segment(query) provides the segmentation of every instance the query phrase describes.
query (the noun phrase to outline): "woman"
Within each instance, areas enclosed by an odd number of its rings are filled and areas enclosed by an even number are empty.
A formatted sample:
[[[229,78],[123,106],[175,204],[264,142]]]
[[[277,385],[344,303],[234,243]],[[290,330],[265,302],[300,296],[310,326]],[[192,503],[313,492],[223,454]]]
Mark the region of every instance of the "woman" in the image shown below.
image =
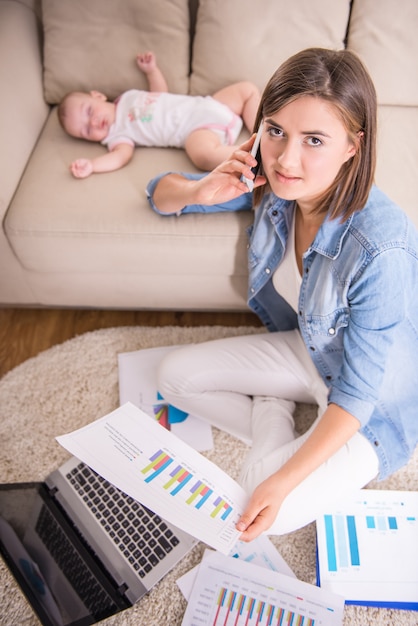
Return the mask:
[[[375,167],[376,120],[376,96],[372,81],[359,59],[348,51],[309,49],[294,55],[277,70],[264,90],[256,123],[263,121],[260,172],[254,183],[255,220],[249,236],[249,304],[271,333],[223,339],[181,348],[167,355],[159,370],[159,389],[167,401],[253,443],[242,469],[241,482],[252,496],[237,526],[243,540],[251,540],[262,532],[287,533],[314,520],[344,494],[364,486],[376,477],[383,479],[407,462],[418,442],[418,378],[418,234],[409,220],[373,183]],[[254,137],[206,177],[195,181],[174,173],[161,179],[152,197],[159,210],[177,212],[187,204],[212,205],[236,198],[248,191],[240,176],[255,178],[249,169],[257,163],[249,153]],[[316,402],[319,408],[317,420],[303,436],[295,434],[293,418],[295,402]]]

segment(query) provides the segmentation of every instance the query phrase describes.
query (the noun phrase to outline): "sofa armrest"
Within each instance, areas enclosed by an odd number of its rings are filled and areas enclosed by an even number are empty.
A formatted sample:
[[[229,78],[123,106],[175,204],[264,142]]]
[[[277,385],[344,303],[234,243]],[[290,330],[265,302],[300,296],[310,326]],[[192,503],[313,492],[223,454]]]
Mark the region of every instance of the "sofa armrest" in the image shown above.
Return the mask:
[[[2,87],[2,96],[0,100],[0,114],[1,160],[2,166],[0,172],[0,218],[2,221],[17,187],[28,160],[49,113],[49,108],[45,103],[43,95],[41,34],[35,13],[29,6],[15,0],[1,0],[0,5],[0,83]]]

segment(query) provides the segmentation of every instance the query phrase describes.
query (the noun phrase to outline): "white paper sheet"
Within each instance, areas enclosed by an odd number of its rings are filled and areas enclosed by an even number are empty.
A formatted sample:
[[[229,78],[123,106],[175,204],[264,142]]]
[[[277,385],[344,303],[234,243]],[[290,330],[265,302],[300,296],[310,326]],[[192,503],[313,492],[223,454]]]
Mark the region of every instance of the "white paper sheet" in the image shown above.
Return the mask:
[[[244,510],[248,497],[240,485],[218,467],[131,403],[126,403],[111,413],[80,429],[66,435],[57,437],[57,441],[71,453],[91,467],[110,482],[172,523],[220,552],[227,554],[235,544],[240,534],[234,527]]]
[[[418,610],[418,492],[362,489],[354,496],[317,520],[319,576],[321,587],[343,595],[348,603],[406,608]]]
[[[246,542],[238,541],[230,552],[229,556],[287,575],[292,577],[296,577],[294,573],[283,558],[270,540],[266,535],[260,535],[250,543]],[[189,600],[190,596],[200,565],[197,565],[177,580],[176,582],[186,600]],[[203,559],[211,552],[205,551]]]
[[[343,598],[312,585],[256,565],[223,555],[218,552],[211,552],[200,564],[189,602],[181,626],[268,626],[279,624],[303,624],[303,626],[342,626],[344,603]]]
[[[162,402],[158,399],[157,378],[157,371],[159,363],[165,355],[179,346],[165,346],[128,352],[118,354],[119,398],[121,405],[129,401],[152,417],[155,417],[155,407]],[[197,450],[202,451],[213,449],[213,439],[211,425],[193,415],[188,415],[185,421],[171,424],[170,429],[174,434]]]

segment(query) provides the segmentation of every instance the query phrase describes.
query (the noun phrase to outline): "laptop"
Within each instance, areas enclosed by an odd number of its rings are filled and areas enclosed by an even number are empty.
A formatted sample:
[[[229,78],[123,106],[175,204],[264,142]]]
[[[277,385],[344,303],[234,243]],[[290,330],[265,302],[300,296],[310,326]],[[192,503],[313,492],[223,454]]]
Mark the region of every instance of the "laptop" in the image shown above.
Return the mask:
[[[135,604],[197,544],[196,539],[164,520],[108,482],[73,456],[42,483],[0,484],[0,551],[42,624],[49,626],[82,626],[95,623]]]

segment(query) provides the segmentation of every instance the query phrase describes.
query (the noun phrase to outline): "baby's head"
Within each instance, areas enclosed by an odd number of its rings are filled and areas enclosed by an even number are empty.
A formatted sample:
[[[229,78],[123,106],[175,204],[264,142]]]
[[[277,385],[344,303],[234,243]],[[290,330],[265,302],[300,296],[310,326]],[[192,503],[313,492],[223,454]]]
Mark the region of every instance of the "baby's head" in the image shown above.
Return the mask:
[[[88,93],[75,91],[66,95],[59,105],[58,110],[58,118],[63,129],[71,136],[95,142],[100,142],[104,140],[108,134],[111,126],[115,120],[115,113],[116,107],[114,103],[108,101],[105,95],[96,91],[92,91]]]

